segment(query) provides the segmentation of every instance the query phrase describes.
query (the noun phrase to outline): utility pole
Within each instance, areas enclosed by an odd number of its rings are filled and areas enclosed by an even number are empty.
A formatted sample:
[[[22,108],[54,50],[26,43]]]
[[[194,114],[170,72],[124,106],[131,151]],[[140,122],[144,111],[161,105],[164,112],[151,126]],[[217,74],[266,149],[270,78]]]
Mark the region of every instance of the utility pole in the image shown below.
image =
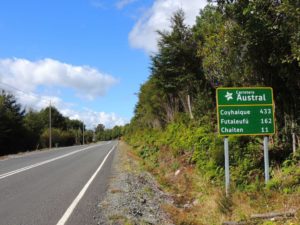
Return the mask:
[[[52,147],[52,131],[51,128],[52,130],[51,126],[52,128],[51,123],[52,123],[51,118],[51,101],[50,99],[49,112],[49,149],[53,148]]]
[[[83,125],[82,129],[83,127],[82,133],[83,131],[83,146],[84,144],[84,140],[85,142],[84,137],[84,123],[83,121]]]
[[[95,128],[94,127],[93,134],[93,142],[97,141],[96,140]]]

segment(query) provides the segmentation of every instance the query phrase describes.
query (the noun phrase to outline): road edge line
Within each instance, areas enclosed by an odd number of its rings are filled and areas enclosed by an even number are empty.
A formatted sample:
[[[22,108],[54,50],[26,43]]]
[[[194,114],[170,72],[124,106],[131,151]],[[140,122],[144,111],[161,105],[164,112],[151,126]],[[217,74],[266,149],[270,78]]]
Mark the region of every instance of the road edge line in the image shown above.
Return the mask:
[[[107,154],[100,165],[88,181],[76,197],[68,208],[63,215],[56,225],[65,225],[65,224],[70,217],[74,210],[78,204],[95,178],[101,169],[111,153],[112,153],[115,148],[116,148],[117,144],[113,146]]]

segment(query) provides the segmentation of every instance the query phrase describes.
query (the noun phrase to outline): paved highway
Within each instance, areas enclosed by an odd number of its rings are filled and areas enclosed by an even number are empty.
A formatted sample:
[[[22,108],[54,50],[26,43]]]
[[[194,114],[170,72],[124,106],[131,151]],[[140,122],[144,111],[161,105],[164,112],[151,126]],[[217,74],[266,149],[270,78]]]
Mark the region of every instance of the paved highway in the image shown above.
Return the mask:
[[[10,158],[4,160],[0,160],[0,225],[76,225],[95,224],[94,216],[97,205],[105,193],[111,169],[114,153],[116,150],[117,141],[111,142],[104,142],[94,145],[72,147],[56,149],[40,152],[36,152]]]

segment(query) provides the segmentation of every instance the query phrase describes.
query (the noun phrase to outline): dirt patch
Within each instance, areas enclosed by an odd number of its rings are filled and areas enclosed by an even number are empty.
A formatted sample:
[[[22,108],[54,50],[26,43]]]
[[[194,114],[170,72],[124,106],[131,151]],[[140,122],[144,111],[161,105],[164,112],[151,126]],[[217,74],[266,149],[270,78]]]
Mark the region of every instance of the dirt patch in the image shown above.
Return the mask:
[[[115,165],[113,177],[111,178],[107,194],[101,203],[99,203],[98,207],[104,217],[100,218],[97,224],[111,224],[115,225],[128,224],[155,224],[168,225],[173,224],[168,217],[168,215],[162,210],[162,206],[168,204],[172,204],[172,200],[170,196],[161,191],[153,177],[149,173],[141,171],[136,160],[131,157],[127,150],[128,146],[122,142],[120,142],[114,164]]]

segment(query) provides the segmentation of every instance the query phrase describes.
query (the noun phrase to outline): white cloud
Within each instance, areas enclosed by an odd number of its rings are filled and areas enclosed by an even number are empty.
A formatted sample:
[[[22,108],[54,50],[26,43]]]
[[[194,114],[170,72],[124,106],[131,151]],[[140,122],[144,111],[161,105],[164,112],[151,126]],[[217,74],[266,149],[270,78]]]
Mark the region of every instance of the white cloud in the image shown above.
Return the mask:
[[[73,108],[74,104],[64,102],[61,98],[54,96],[50,96],[42,95],[44,96],[37,95],[33,93],[25,93],[21,91],[10,86],[4,85],[0,83],[0,90],[3,89],[7,92],[13,94],[16,98],[19,103],[27,110],[32,109],[35,111],[40,111],[40,110],[49,106],[51,100],[51,105],[59,110],[63,115],[72,119],[76,119],[80,120],[84,122],[88,129],[94,129],[99,123],[104,124],[106,128],[111,128],[117,125],[124,125],[129,122],[129,120],[121,117],[114,113],[100,112],[86,108],[82,110],[74,110]]]
[[[22,87],[21,90],[31,92],[36,90],[40,86],[42,85],[46,87],[60,87],[69,88],[75,91],[77,95],[85,97],[89,99],[93,99],[99,96],[103,96],[110,87],[117,83],[117,79],[109,75],[101,73],[96,69],[89,66],[76,66],[68,64],[52,59],[47,58],[42,60],[34,61],[30,61],[25,59],[14,58],[10,59],[0,59],[0,82],[6,83],[15,87]]]
[[[27,110],[31,109],[39,111],[40,110],[49,106],[51,101],[51,105],[57,107],[55,108],[59,108],[66,107],[67,103],[66,105],[61,98],[54,96],[43,96],[29,95],[25,95],[21,93],[14,93],[14,95],[25,109]]]
[[[117,9],[120,9],[118,10],[122,9],[128,5],[137,1],[138,0],[119,0],[116,4]]]
[[[50,95],[43,95],[37,94],[37,90],[40,86],[44,89],[48,87],[50,88],[54,87],[55,92],[63,92],[65,87],[73,89],[76,93],[91,99],[104,95],[109,88],[117,82],[116,78],[101,73],[97,70],[88,66],[75,66],[67,64],[51,59],[45,59],[34,62],[24,59],[17,59],[0,59],[0,90],[2,89],[14,95],[19,103],[26,109],[32,109],[38,111],[49,106],[50,100],[52,105],[58,109],[64,116],[68,116],[72,119],[78,119],[84,122],[89,130],[95,127],[100,123],[104,124],[108,129],[117,125],[123,125],[129,120],[122,118],[114,113],[98,112],[90,109],[74,110],[74,104],[66,102],[61,98],[53,95],[52,90]]]
[[[87,126],[87,128],[91,129],[95,128],[99,123],[104,124],[106,128],[111,128],[117,125],[124,125],[129,121],[126,119],[122,118],[114,113],[99,112],[89,109],[84,109],[83,111],[79,111],[67,109],[63,109],[59,111],[65,116],[67,116],[72,119],[78,119],[84,121],[84,122]]]
[[[196,17],[199,13],[200,9],[204,7],[207,3],[206,0],[155,0],[152,6],[137,22],[131,31],[129,35],[129,41],[132,47],[142,49],[149,54],[157,52],[157,44],[158,36],[156,32],[158,30],[168,30],[170,25],[170,19],[174,12],[181,8],[185,13],[186,18],[186,22],[188,25],[192,25],[195,23]]]

